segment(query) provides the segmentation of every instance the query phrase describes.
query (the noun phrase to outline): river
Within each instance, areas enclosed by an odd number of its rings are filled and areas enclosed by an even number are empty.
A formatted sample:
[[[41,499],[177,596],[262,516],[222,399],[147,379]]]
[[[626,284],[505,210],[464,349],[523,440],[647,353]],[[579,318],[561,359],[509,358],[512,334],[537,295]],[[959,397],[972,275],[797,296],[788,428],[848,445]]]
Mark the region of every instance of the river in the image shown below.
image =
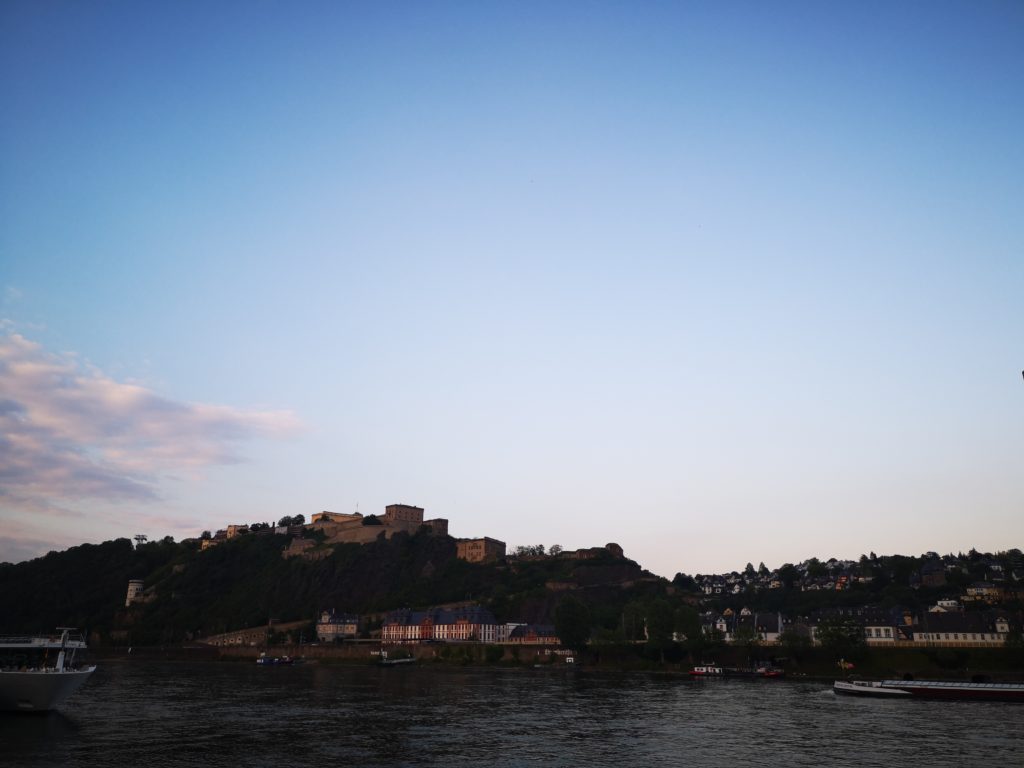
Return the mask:
[[[738,765],[930,768],[1024,766],[1024,705],[964,702],[891,701],[835,697],[826,683],[753,680],[695,681],[674,676],[652,674],[412,666],[390,668],[314,665],[262,669],[250,663],[106,662],[59,712],[41,716],[9,715],[0,717],[0,766],[159,768],[167,766],[512,766],[726,766]]]

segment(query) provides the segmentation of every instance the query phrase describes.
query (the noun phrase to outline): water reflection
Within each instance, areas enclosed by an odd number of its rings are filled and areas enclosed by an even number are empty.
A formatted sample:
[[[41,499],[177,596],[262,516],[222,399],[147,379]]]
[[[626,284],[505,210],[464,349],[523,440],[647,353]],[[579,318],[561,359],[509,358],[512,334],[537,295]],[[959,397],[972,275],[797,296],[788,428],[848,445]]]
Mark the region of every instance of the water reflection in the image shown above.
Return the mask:
[[[28,713],[10,712],[0,713],[0,755],[5,753],[16,754],[30,752],[44,745],[77,739],[81,727],[75,718],[59,711],[45,713]]]
[[[552,673],[546,670],[409,667],[388,669],[316,665],[264,669],[248,664],[133,663],[104,665],[62,712],[47,717],[0,719],[0,766],[142,765],[148,768],[197,765],[318,766],[337,764],[369,766],[470,765],[621,766],[640,762],[657,765],[717,766],[727,762],[761,762],[766,754],[782,764],[846,766],[887,765],[961,766],[966,753],[974,764],[1007,765],[1023,746],[1024,707],[836,699],[824,684],[765,681],[696,681],[672,676],[584,672]]]

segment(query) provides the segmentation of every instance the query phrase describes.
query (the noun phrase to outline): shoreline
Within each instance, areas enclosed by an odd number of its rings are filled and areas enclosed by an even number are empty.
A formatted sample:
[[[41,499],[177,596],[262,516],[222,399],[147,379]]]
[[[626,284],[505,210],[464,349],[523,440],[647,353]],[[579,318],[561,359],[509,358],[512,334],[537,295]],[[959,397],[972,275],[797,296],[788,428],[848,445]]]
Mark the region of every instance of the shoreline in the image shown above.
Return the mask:
[[[850,679],[905,679],[968,682],[976,681],[1024,682],[1024,666],[1010,649],[991,650],[963,668],[945,668],[923,653],[902,649],[897,652],[869,654],[856,662],[852,669],[837,669],[836,662],[821,656],[778,660],[786,675],[780,679],[795,682],[827,682]],[[640,656],[624,657],[621,653],[605,660],[591,650],[571,665],[561,661],[564,653],[556,655],[553,648],[518,648],[518,656],[506,646],[501,657],[488,656],[486,645],[453,644],[442,648],[434,646],[405,646],[417,663],[407,666],[421,668],[483,669],[571,673],[607,672],[651,674],[689,679],[693,662],[684,658],[663,663]],[[184,646],[143,646],[133,647],[91,648],[88,654],[93,661],[124,663],[142,661],[253,663],[264,649],[253,647],[224,648],[192,644]],[[267,655],[288,656],[305,665],[346,666],[378,666],[380,645],[343,645],[282,646],[271,648]],[[705,654],[705,659],[715,658],[725,666],[747,666],[749,662],[724,649],[720,652]]]

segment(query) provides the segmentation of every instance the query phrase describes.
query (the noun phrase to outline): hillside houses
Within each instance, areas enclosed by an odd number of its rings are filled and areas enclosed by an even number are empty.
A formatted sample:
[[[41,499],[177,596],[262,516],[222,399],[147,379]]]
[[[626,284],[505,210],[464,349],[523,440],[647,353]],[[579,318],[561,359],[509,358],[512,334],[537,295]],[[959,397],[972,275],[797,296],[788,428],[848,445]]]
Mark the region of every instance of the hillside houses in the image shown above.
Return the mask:
[[[776,645],[785,643],[784,632],[803,636],[812,644],[820,644],[818,628],[826,622],[841,620],[860,626],[867,646],[1002,647],[1014,631],[1021,633],[1022,614],[1004,611],[966,612],[959,610],[924,611],[920,616],[901,608],[868,607],[827,609],[808,617],[786,617],[780,613],[758,613],[745,608],[736,613],[728,609],[721,613],[710,611],[701,614],[702,631],[707,638],[728,643],[755,643],[763,645]]]
[[[762,565],[758,570],[749,564],[744,571],[709,575],[697,574],[692,581],[698,591],[707,599],[747,596],[774,590],[793,589],[802,592],[836,592],[871,588],[877,583],[903,585],[916,589],[946,590],[955,592],[958,599],[967,604],[996,605],[1003,601],[1020,599],[1024,585],[1024,558],[1018,549],[1000,554],[1000,559],[990,555],[981,555],[973,550],[967,555],[939,555],[933,552],[926,553],[921,558],[862,556],[859,561],[831,559],[822,562],[814,558],[795,565],[786,565],[770,571]]]

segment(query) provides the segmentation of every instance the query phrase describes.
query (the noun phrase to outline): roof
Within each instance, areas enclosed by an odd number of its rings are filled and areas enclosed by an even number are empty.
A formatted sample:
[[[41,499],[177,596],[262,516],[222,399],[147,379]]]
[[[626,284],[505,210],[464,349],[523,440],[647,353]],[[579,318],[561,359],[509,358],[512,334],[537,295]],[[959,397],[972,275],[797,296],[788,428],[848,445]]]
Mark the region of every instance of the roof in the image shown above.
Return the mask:
[[[556,637],[556,632],[554,626],[550,625],[536,624],[526,624],[515,627],[509,635],[509,639],[515,639],[527,637],[532,635],[538,637]]]
[[[992,617],[981,613],[967,613],[952,612],[948,613],[926,613],[922,615],[919,627],[921,632],[978,632],[987,633],[995,631],[995,623]]]
[[[461,621],[473,624],[497,624],[496,620],[491,611],[480,606],[476,605],[453,609],[432,608],[421,611],[414,611],[407,609],[402,609],[390,612],[385,616],[384,625],[412,626],[421,624],[428,620],[437,625],[448,625],[455,624]]]
[[[359,623],[359,616],[354,614],[338,613],[332,610],[325,610],[321,616],[321,620],[318,621],[318,624],[344,624]],[[323,621],[323,614],[327,614],[327,621]]]

